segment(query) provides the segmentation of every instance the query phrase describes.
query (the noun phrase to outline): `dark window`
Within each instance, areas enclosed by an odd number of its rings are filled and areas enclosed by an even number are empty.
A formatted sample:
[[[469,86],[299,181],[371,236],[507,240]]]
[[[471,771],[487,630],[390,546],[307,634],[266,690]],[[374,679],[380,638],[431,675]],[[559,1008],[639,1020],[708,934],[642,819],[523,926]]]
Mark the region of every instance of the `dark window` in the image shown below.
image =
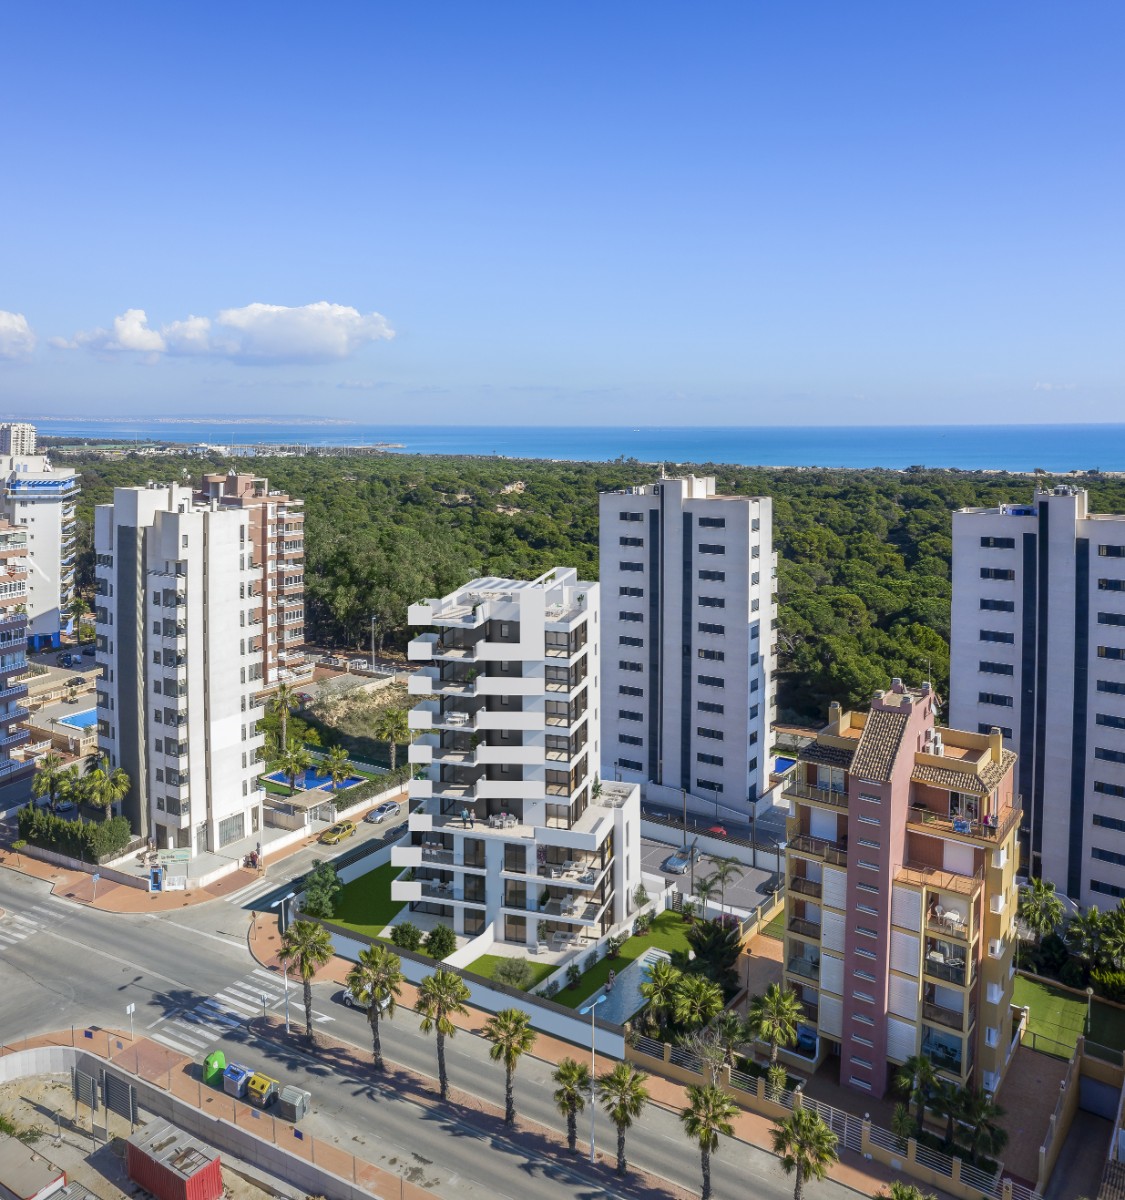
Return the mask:
[[[705,701],[697,701],[697,708],[701,711],[719,714],[724,714],[724,705]]]
[[[1099,646],[1097,649],[1098,657],[1113,660],[1120,660],[1125,659],[1125,649],[1115,647]]]
[[[1125,752],[1099,747],[1095,747],[1095,758],[1100,760],[1118,763],[1125,763]]]
[[[643,738],[634,735],[620,734],[618,739],[621,744],[637,746],[643,746]]]
[[[1125,683],[1103,680],[1097,680],[1097,691],[1107,693],[1121,695],[1125,695]]]
[[[701,607],[716,608],[725,608],[725,602],[724,598],[705,596],[699,596],[698,603]]]
[[[1112,591],[1120,592],[1125,590],[1125,579],[1113,579],[1103,578],[1098,580],[1098,586],[1099,590]]]
[[[643,622],[643,613],[634,611],[620,610],[619,613],[619,619],[624,622]]]
[[[705,675],[698,675],[697,682],[702,686],[707,686],[719,688],[723,688],[725,684],[724,680],[720,677],[716,677]]]
[[[619,519],[623,521],[634,522],[642,522],[644,519],[644,514],[637,512],[624,512],[619,513]]]
[[[1098,550],[1099,556],[1104,557],[1120,558],[1125,557],[1125,546],[1121,545],[1099,545]]]
[[[645,539],[637,537],[628,537],[622,536],[619,540],[621,546],[634,548],[643,547]]]
[[[978,723],[978,732],[984,734],[989,734],[994,727],[999,728],[1003,737],[1009,739],[1013,738],[1013,731],[1011,727],[1001,726],[996,726],[986,723]]]
[[[979,664],[979,670],[984,673],[988,673],[1011,676],[1014,675],[1014,665],[988,661],[981,661]]]
[[[1090,890],[1096,892],[1114,897],[1121,897],[1125,896],[1125,888],[1116,885],[1105,883],[1099,880],[1090,879]]]
[[[1013,707],[1013,698],[1010,696],[992,693],[980,692],[978,696],[979,703],[999,706],[1004,707]]]
[[[1014,644],[1014,633],[994,630],[981,629],[979,635],[979,640],[986,642],[1000,643],[1005,644]]]
[[[1115,626],[1125,626],[1125,614],[1112,613],[1106,612],[1098,612],[1098,622],[1101,624]]]
[[[710,570],[699,570],[698,577],[701,581],[718,582],[725,582],[725,572]]]
[[[621,561],[619,565],[620,570],[624,572],[643,572],[644,568],[643,562]]]
[[[643,598],[644,594],[643,588],[623,586],[619,588],[619,597]]]
[[[1093,825],[1121,831],[1125,831],[1125,820],[1101,815],[1102,814],[1093,814],[1092,821]]]
[[[1121,729],[1125,729],[1125,717],[1109,714],[1100,713],[1096,715],[1096,724],[1102,726]]]
[[[1125,797],[1125,787],[1100,781],[1095,781],[1093,787],[1094,792],[1101,794],[1117,797]]]
[[[695,782],[698,789],[715,793],[722,793],[724,789],[721,783],[696,778]]]
[[[643,688],[629,685],[619,685],[619,694],[634,697],[643,697],[644,693]]]
[[[619,669],[628,672],[639,672],[643,671],[643,664],[641,663],[629,660],[619,660]]]
[[[751,771],[755,771],[758,766],[758,761],[757,757],[749,759],[748,768]]]
[[[707,765],[712,765],[720,767],[724,766],[724,759],[720,756],[701,753],[697,753],[697,761]]]
[[[1010,569],[1004,569],[984,567],[980,568],[981,579],[1004,580],[1010,581],[1015,579],[1015,572]]]
[[[699,622],[697,628],[700,633],[720,636],[725,634],[725,626],[711,623]]]
[[[640,648],[644,646],[644,638],[636,637],[625,635],[619,635],[619,645]]]
[[[625,759],[619,759],[618,764],[621,768],[635,771],[639,771],[643,770],[643,764],[637,760]]]
[[[1091,857],[1095,859],[1112,863],[1119,865],[1125,864],[1125,854],[1111,851],[1096,846],[1091,849]]]
[[[980,540],[981,547],[986,548],[992,548],[1015,549],[1015,538],[982,536]]]
[[[725,547],[718,544],[700,544],[698,548],[700,554],[713,555],[720,555],[725,554]]]
[[[985,598],[981,598],[979,604],[981,611],[992,611],[1015,612],[1015,601]]]
[[[759,705],[751,705],[749,711],[749,719],[752,720],[756,719],[758,717],[759,709]]]
[[[634,722],[643,722],[643,715],[639,712],[628,710],[619,710],[619,719]]]
[[[698,525],[703,528],[725,528],[726,523],[725,518],[717,517],[700,517],[698,520]]]
[[[700,737],[713,740],[724,740],[724,735],[722,731],[706,727],[697,727],[697,733]]]
[[[701,649],[697,652],[699,658],[705,660],[721,662],[725,660],[725,652],[711,649]]]

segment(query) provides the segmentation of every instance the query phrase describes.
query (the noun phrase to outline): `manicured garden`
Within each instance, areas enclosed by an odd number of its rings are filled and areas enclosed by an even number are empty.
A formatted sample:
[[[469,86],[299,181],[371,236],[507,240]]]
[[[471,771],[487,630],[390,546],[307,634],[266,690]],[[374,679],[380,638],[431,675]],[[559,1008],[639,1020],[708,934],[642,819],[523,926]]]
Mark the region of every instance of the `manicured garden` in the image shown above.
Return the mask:
[[[401,873],[401,867],[388,863],[369,872],[344,885],[335,900],[333,922],[367,936],[379,937],[385,928],[405,906],[405,902],[393,901],[390,896],[391,881]]]
[[[1014,982],[1013,1005],[1029,1008],[1028,1031],[1036,1036],[1060,1043],[1072,1051],[1079,1037],[1085,1033],[1087,1010],[1087,998],[1018,974]],[[1114,1049],[1125,1050],[1125,1011],[1103,1003],[1095,997],[1091,1009],[1091,1028],[1088,1036],[1091,1041]]]
[[[485,954],[473,961],[467,968],[471,972],[487,979],[492,979],[496,977],[497,969],[503,964],[512,960],[509,956]],[[557,964],[525,960],[530,970],[530,981],[526,986],[526,990],[534,987],[549,975],[557,968]]]

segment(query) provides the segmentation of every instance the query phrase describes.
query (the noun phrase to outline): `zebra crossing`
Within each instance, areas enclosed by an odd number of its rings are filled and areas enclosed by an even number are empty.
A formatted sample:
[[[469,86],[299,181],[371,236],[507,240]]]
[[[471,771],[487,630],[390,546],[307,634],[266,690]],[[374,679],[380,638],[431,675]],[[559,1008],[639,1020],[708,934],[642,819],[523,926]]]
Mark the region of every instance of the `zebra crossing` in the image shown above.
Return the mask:
[[[282,975],[256,967],[252,972],[192,1006],[160,1020],[148,1031],[148,1036],[170,1048],[193,1057],[203,1053],[214,1043],[247,1024],[251,1018],[262,1014],[263,1009],[275,1010],[285,1005],[285,984]],[[300,985],[290,985],[290,1010],[299,1020],[303,1020]],[[314,1010],[314,1023],[323,1023],[335,1019]]]
[[[6,948],[14,947],[46,926],[58,924],[60,917],[59,911],[43,905],[35,905],[21,914],[6,909],[0,917],[0,953]]]
[[[238,891],[222,898],[224,902],[243,908],[254,908],[256,902],[272,892],[280,891],[281,885],[277,881],[262,878],[245,886]]]

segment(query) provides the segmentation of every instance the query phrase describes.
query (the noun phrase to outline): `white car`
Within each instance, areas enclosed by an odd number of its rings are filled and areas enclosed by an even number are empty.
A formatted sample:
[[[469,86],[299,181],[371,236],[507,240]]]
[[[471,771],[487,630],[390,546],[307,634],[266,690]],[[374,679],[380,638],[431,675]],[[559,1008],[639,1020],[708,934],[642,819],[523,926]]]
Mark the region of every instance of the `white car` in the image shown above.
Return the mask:
[[[371,823],[381,823],[385,820],[399,815],[401,811],[401,806],[398,802],[388,801],[379,805],[365,816],[365,821]]]
[[[362,1011],[367,1011],[368,1005],[360,1001],[350,989],[345,989],[341,995],[341,1001],[346,1007],[358,1009]],[[383,1012],[389,1007],[390,1000],[388,996],[380,1004],[380,1011]]]

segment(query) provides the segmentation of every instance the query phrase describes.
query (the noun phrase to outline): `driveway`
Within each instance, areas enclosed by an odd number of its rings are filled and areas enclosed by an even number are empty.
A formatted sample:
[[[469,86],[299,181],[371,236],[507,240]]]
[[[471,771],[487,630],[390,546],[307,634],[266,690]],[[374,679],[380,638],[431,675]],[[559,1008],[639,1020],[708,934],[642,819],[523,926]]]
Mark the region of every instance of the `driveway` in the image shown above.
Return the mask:
[[[679,849],[682,843],[676,839],[675,831],[668,830],[670,842],[660,842],[650,838],[642,838],[642,868],[647,873],[660,876],[670,883],[675,883],[680,891],[686,896],[692,896],[692,874],[690,870],[683,875],[671,875],[662,871],[661,864],[673,851]],[[725,902],[727,906],[749,912],[761,902],[764,894],[757,889],[772,878],[773,872],[746,866],[742,866],[742,876],[729,882],[726,889]],[[695,880],[711,874],[714,868],[709,858],[702,854],[695,863]],[[744,848],[732,846],[732,854],[738,854]]]

